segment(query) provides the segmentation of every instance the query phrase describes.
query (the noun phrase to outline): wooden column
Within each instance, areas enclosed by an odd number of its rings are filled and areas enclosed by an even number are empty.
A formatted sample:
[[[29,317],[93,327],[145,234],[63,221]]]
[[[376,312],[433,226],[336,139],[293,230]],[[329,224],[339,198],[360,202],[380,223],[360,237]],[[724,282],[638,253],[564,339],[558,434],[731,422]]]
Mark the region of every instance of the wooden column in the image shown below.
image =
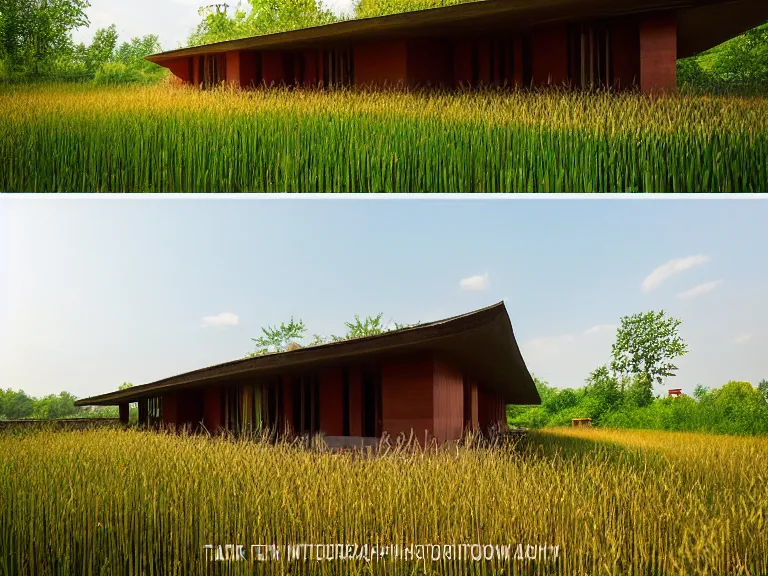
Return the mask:
[[[138,422],[139,426],[146,426],[148,422],[148,398],[142,398],[138,400]]]
[[[119,419],[121,424],[127,425],[129,421],[129,403],[125,402],[127,403],[122,403],[118,405],[119,415]]]
[[[642,92],[669,91],[676,89],[676,76],[677,42],[676,34],[677,28],[676,15],[672,13],[646,17],[640,22],[639,29],[640,57],[640,82]]]

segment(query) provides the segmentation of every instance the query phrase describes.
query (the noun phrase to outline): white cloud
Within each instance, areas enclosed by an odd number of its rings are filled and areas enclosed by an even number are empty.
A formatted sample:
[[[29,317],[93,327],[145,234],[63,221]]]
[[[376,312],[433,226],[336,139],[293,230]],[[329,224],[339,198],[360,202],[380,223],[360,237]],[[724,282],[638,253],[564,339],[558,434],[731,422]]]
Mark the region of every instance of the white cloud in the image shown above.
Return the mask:
[[[719,284],[723,281],[719,280],[717,281],[712,281],[697,285],[692,288],[682,292],[678,293],[678,298],[685,299],[696,297],[696,296],[710,292],[716,289]]]
[[[618,326],[614,324],[599,324],[601,325],[596,325],[584,331],[582,335],[591,335],[599,333],[607,332],[617,330]]]
[[[460,290],[473,291],[486,291],[489,287],[489,279],[487,271],[484,275],[478,275],[464,278],[459,281]]]
[[[669,261],[653,270],[643,281],[642,286],[642,290],[647,292],[657,288],[664,282],[671,277],[682,272],[706,263],[709,261],[709,256],[699,254],[681,258],[676,258]]]
[[[237,315],[229,312],[223,312],[213,316],[206,316],[202,318],[202,327],[213,327],[234,326],[239,324],[239,319]]]
[[[744,344],[750,341],[753,337],[753,335],[749,333],[745,333],[740,335],[733,339],[733,344],[737,345]]]

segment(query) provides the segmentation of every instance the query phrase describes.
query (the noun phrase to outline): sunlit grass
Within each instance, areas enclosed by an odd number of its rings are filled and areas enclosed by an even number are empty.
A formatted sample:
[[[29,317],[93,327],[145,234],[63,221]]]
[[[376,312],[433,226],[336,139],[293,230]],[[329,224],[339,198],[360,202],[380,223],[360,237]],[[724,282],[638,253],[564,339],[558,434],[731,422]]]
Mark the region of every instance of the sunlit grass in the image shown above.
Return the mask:
[[[497,91],[475,93],[321,92],[308,90],[206,91],[160,86],[111,88],[71,85],[52,85],[40,87],[8,87],[0,91],[0,160],[7,169],[0,171],[0,191],[338,191],[347,192],[428,191],[768,191],[768,99],[682,95],[651,97],[634,94]]]
[[[562,554],[558,562],[461,563],[420,566],[426,572],[489,574],[495,569],[516,573],[572,575],[583,574],[768,574],[768,541],[765,537],[768,508],[768,439],[732,438],[658,432],[546,431],[532,434],[526,450],[454,448],[431,453],[392,451],[373,459],[313,452],[282,445],[105,429],[82,432],[42,432],[0,435],[0,574],[211,574],[203,549],[204,544],[253,543],[488,544],[522,543],[560,545]],[[349,561],[339,564],[265,562],[254,567],[254,573],[369,573],[365,562]],[[415,565],[388,563],[388,573],[411,573]]]

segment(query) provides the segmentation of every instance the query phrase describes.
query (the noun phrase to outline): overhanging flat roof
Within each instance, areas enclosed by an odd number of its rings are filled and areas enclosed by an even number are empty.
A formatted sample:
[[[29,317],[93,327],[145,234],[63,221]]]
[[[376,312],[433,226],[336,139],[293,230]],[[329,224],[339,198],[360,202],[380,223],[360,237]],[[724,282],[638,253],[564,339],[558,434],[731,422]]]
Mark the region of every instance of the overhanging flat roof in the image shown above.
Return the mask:
[[[160,395],[170,391],[222,382],[281,375],[299,374],[308,371],[381,359],[389,356],[428,351],[445,357],[471,377],[501,394],[507,403],[522,404],[540,404],[540,398],[519,350],[505,305],[501,303],[466,314],[438,321],[367,337],[347,340],[233,361],[196,370],[127,389],[82,399],[75,402],[76,406],[97,405],[114,405]]]
[[[678,57],[686,57],[707,49],[768,20],[768,1],[764,0],[482,0],[457,5],[378,17],[349,20],[331,24],[168,51],[148,56],[148,60],[161,64],[180,57],[240,50],[301,49],[336,43],[418,37],[451,37],[459,35],[481,35],[503,31],[513,31],[556,22],[598,19],[645,12],[675,10],[678,18]]]

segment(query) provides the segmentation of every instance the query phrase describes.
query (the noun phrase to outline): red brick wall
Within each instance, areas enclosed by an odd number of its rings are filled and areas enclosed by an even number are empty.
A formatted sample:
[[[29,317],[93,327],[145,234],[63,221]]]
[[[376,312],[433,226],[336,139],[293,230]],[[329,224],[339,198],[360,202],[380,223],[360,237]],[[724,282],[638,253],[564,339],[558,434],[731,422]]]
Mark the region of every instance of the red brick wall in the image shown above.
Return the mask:
[[[292,63],[286,53],[278,51],[266,51],[261,53],[262,65],[262,75],[264,83],[268,86],[273,84],[277,85],[292,82]]]
[[[411,39],[406,42],[407,52],[407,82],[410,87],[447,87],[452,85],[452,69],[450,43],[444,40],[432,39]]]
[[[487,39],[476,41],[477,51],[478,81],[480,85],[489,85],[491,81],[491,42]]]
[[[407,81],[407,45],[405,40],[383,42],[374,42],[355,45],[353,49],[354,69],[354,80],[356,86],[370,86],[374,87],[393,86]]]
[[[348,368],[349,390],[349,400],[350,436],[362,436],[362,400],[361,377],[361,371],[359,366]]]
[[[163,64],[167,68],[168,68],[174,76],[184,83],[189,83],[193,80],[190,77],[190,59],[193,57],[185,57],[172,60]]]
[[[256,86],[261,83],[261,79],[259,71],[260,63],[260,57],[259,53],[250,51],[240,51],[240,58],[239,66],[240,72],[240,85],[243,87]]]
[[[203,79],[200,76],[200,60],[203,56],[197,55],[192,57],[193,65],[193,83],[195,87],[199,86]]]
[[[318,69],[319,57],[318,50],[308,50],[303,53],[304,63],[304,84],[307,86],[316,86],[320,79],[318,76]]]
[[[442,359],[436,359],[434,363],[434,371],[433,380],[434,384],[433,407],[434,423],[433,428],[434,436],[439,443],[461,439],[463,427],[463,377],[462,372]]]
[[[221,418],[221,391],[218,387],[213,386],[204,388],[203,395],[203,422],[206,429],[211,433],[216,433],[222,425]]]
[[[514,84],[517,86],[522,86],[523,82],[523,44],[522,37],[517,36],[514,40]]]
[[[561,86],[568,80],[567,61],[567,30],[565,26],[557,26],[543,28],[535,31],[532,37],[533,44],[532,67],[533,85],[538,86],[544,86],[548,85]]]
[[[640,61],[638,25],[636,19],[622,19],[611,23],[611,53],[613,61],[613,87],[627,89],[640,84]]]
[[[676,61],[677,57],[676,18],[675,14],[663,14],[643,18],[639,24],[640,64],[640,87],[643,92],[664,91],[674,90],[676,86]]]
[[[505,409],[505,405],[501,396],[497,393],[482,386],[478,388],[478,420],[479,426],[484,434],[488,432],[489,428],[493,425],[506,424]]]
[[[381,368],[382,415],[383,431],[388,432],[393,438],[403,432],[408,438],[412,431],[418,441],[423,442],[426,434],[431,438],[433,434],[433,382],[434,364],[431,355],[423,354],[406,358],[390,360],[384,363]]]
[[[326,435],[333,436],[343,435],[343,413],[344,409],[343,402],[343,374],[341,369],[333,369],[322,372],[319,376],[320,416],[320,428]]]
[[[225,54],[226,60],[226,80],[228,84],[235,86],[240,86],[241,82],[240,57],[240,51],[230,51]]]
[[[460,39],[453,42],[453,73],[454,87],[458,88],[461,87],[468,88],[472,86],[473,80],[473,60],[472,56],[473,48],[473,44],[472,40]]]
[[[177,392],[173,392],[162,395],[162,413],[163,423],[167,425],[177,425],[178,420],[177,401]]]

